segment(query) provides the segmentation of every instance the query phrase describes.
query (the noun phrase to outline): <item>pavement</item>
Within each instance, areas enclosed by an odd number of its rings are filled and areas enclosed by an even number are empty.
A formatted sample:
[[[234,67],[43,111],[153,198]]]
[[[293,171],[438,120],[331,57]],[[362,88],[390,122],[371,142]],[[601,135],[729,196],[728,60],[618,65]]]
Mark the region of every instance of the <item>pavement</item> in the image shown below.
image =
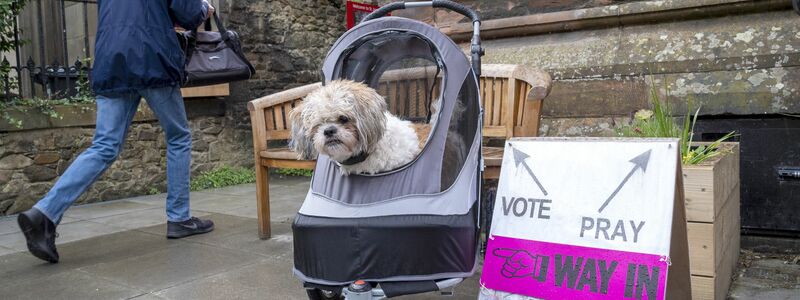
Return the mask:
[[[132,198],[73,207],[66,213],[58,230],[60,235],[57,242],[61,260],[58,264],[43,263],[26,252],[24,239],[16,224],[16,216],[0,217],[0,299],[307,299],[301,283],[292,276],[292,244],[291,221],[299,208],[309,186],[308,178],[271,178],[271,204],[273,239],[261,241],[257,235],[255,185],[243,185],[191,193],[192,215],[213,219],[216,225],[214,232],[178,240],[165,239],[164,194]],[[800,264],[788,257],[750,255],[748,263],[740,268],[729,299],[777,299],[800,300]],[[480,291],[477,274],[458,286],[453,297],[443,299],[476,299]],[[442,299],[437,292],[420,295],[401,297],[396,299]]]

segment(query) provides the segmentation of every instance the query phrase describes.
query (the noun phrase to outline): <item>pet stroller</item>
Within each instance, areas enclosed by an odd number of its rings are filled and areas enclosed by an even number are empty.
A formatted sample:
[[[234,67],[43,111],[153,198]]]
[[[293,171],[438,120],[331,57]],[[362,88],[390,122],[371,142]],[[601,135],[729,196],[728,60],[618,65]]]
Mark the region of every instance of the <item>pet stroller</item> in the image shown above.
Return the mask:
[[[482,121],[478,84],[481,51],[479,35],[480,18],[474,11],[451,1],[391,3],[369,14],[363,22],[342,35],[329,52],[322,66],[323,81],[346,79],[364,82],[389,99],[417,99],[391,104],[392,110],[410,112],[401,117],[418,122],[429,121],[430,131],[425,145],[413,161],[395,170],[371,175],[342,175],[337,164],[323,154],[318,157],[310,189],[292,226],[294,237],[294,274],[302,281],[311,299],[376,299],[440,290],[444,292],[465,278],[472,276],[478,265],[479,229],[479,201],[482,165],[481,149]],[[472,64],[458,45],[434,27],[415,20],[385,15],[394,10],[423,6],[447,8],[471,18],[474,31],[471,47]],[[398,92],[399,88],[410,83],[416,84],[412,92]],[[415,78],[401,82],[399,78]]]

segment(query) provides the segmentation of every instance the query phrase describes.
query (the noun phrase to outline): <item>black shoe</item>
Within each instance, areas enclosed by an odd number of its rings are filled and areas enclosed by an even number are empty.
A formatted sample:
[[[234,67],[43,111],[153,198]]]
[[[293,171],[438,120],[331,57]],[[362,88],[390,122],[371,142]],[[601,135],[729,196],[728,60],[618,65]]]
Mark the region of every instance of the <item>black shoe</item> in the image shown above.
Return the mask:
[[[167,238],[174,239],[181,238],[197,234],[207,233],[214,229],[214,223],[210,220],[202,220],[195,217],[191,217],[190,219],[182,222],[168,222],[167,234]]]
[[[56,225],[37,209],[33,208],[19,214],[18,221],[20,228],[26,239],[29,252],[38,258],[52,263],[56,263],[60,260],[55,245],[56,229]]]

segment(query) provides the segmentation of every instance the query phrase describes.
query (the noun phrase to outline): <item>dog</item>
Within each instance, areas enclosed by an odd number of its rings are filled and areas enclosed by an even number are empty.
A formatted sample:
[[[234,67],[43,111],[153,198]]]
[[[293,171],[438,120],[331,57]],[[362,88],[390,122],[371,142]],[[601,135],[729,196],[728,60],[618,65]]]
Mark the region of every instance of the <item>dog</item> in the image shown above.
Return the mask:
[[[300,107],[296,107],[290,114],[292,125],[290,147],[297,153],[299,159],[312,159],[319,154],[325,154],[338,164],[343,174],[373,174],[393,170],[405,165],[414,160],[423,146],[411,122],[400,119],[389,112],[384,98],[373,89],[363,83],[346,80],[335,80],[308,94]]]

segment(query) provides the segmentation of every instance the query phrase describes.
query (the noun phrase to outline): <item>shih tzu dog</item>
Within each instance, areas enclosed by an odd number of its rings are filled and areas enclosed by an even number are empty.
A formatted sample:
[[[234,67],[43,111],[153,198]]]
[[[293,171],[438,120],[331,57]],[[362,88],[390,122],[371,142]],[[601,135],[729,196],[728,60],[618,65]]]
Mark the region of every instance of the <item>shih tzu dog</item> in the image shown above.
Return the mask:
[[[411,122],[398,119],[388,111],[386,101],[373,89],[362,83],[348,80],[336,80],[329,83],[306,96],[301,106],[294,109],[290,115],[292,126],[290,147],[297,153],[300,159],[312,159],[319,153],[326,155],[339,164],[344,174],[372,174],[392,170],[411,162],[421,150],[420,139]]]

